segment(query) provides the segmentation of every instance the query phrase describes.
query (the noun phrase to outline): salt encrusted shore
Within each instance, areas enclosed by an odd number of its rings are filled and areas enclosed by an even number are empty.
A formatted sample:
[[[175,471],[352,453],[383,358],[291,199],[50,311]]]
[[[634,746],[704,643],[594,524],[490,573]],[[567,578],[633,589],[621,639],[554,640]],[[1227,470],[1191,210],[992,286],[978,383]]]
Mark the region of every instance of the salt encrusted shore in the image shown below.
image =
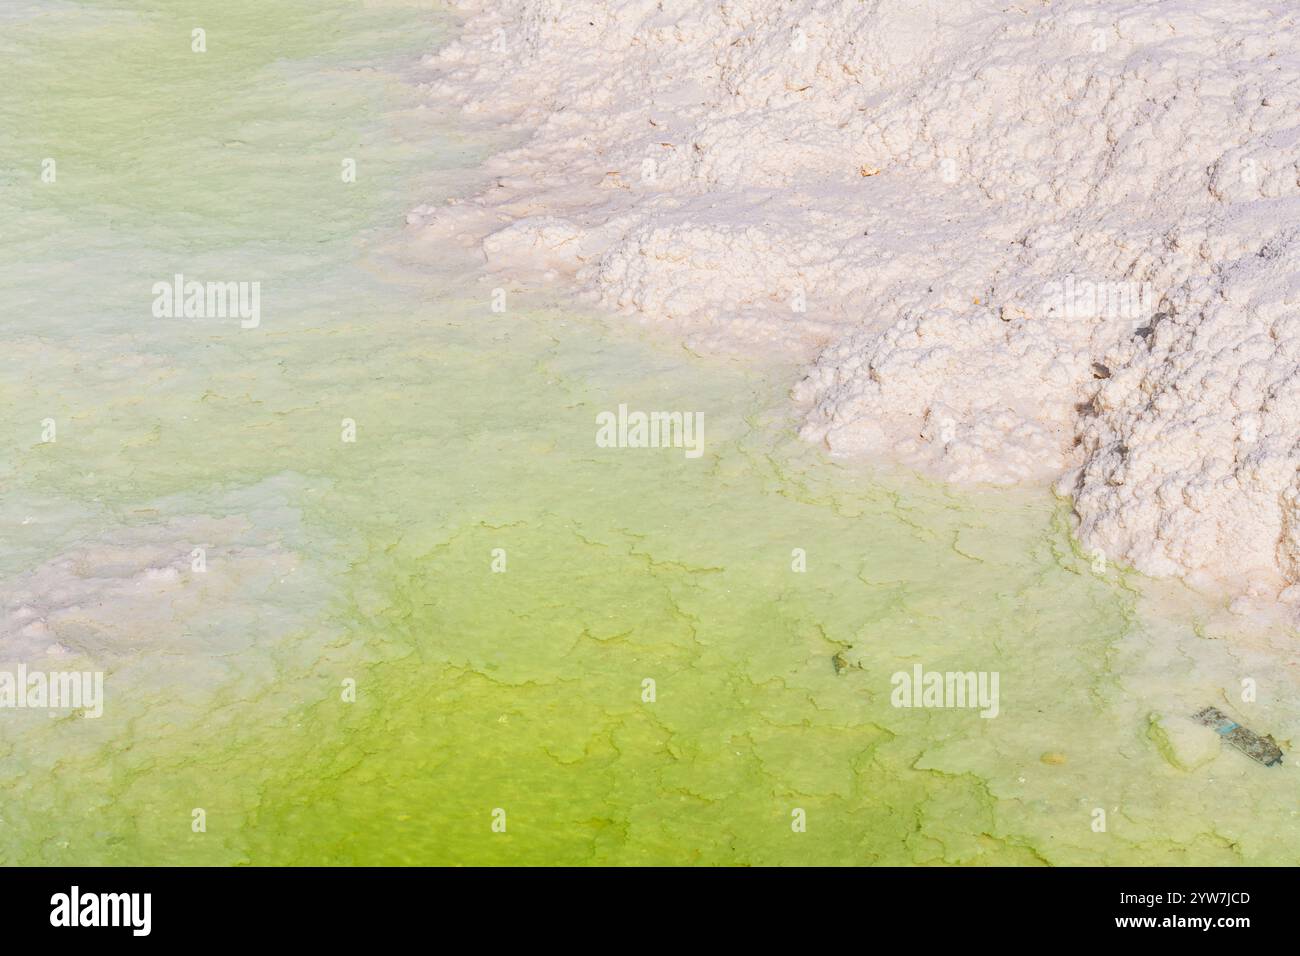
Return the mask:
[[[489,267],[509,275],[563,277],[605,307],[641,317],[705,347],[772,347],[807,359],[807,374],[791,390],[804,415],[803,435],[839,454],[887,455],[956,482],[1052,481],[1075,501],[1082,543],[1138,570],[1271,600],[1300,602],[1300,15],[1293,4],[1252,0],[1002,0],[497,0],[468,4],[463,36],[427,60],[429,95],[527,133],[521,145],[491,159],[492,186],[476,197],[411,211],[411,226],[430,236],[454,235],[482,249]]]

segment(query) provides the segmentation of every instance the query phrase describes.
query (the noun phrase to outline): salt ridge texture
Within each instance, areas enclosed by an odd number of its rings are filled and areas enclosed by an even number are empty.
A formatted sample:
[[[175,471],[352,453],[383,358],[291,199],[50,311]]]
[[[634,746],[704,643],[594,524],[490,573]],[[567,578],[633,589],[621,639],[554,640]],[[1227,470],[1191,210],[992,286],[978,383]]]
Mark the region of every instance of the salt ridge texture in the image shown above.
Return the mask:
[[[1300,14],[1293,5],[1242,0],[995,2],[987,0],[504,0],[471,4],[462,37],[428,59],[430,95],[528,133],[521,145],[492,159],[493,184],[477,197],[413,210],[408,221],[427,235],[479,244],[490,266],[511,275],[567,276],[602,305],[663,324],[702,346],[774,347],[809,358],[807,376],[792,389],[805,414],[802,434],[839,454],[891,455],[952,481],[1003,483],[1051,479],[1074,500],[1083,544],[1144,572],[1291,602],[1300,596]]]

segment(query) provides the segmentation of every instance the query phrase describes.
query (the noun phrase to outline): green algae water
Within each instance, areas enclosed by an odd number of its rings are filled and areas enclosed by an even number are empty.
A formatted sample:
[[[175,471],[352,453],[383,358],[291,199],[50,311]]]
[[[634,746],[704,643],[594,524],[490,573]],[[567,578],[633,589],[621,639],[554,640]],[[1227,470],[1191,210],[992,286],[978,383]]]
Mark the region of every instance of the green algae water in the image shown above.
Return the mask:
[[[1207,703],[1234,702],[1243,675],[1270,689],[1246,715],[1262,729],[1295,726],[1285,656],[1152,610],[1148,585],[1075,549],[1067,505],[1040,491],[964,492],[829,459],[796,439],[785,391],[797,370],[698,357],[532,290],[512,288],[502,313],[459,249],[404,254],[403,213],[469,186],[491,143],[421,98],[418,57],[455,33],[455,19],[414,2],[140,2],[37,3],[0,16],[0,222],[2,326],[0,505],[4,662],[36,669],[104,672],[103,716],[31,708],[0,710],[0,858],[9,865],[838,864],[1294,863],[1300,842],[1291,765],[1264,769],[1185,728],[1181,718]],[[702,413],[705,449],[600,447],[596,416],[620,407]],[[894,675],[917,669],[997,675],[996,708],[897,706]],[[155,284],[192,280],[259,284],[259,317],[155,315]]]

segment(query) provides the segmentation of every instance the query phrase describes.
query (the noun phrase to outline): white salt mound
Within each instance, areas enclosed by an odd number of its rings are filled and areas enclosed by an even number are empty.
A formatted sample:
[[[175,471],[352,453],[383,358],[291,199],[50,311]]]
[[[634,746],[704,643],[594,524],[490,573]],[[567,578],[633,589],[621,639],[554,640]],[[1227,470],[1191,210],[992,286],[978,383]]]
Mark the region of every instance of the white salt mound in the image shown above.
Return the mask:
[[[1272,597],[1300,577],[1300,12],[1293,3],[1238,0],[497,0],[471,5],[463,37],[429,59],[431,94],[529,133],[521,146],[494,157],[495,184],[477,198],[411,213],[420,229],[479,243],[493,269],[562,271],[605,306],[669,325],[703,344],[768,344],[809,356],[809,371],[792,393],[805,409],[804,435],[837,452],[894,456],[954,481],[1006,483],[1052,478],[1075,499],[1084,545],[1155,576],[1176,575]]]

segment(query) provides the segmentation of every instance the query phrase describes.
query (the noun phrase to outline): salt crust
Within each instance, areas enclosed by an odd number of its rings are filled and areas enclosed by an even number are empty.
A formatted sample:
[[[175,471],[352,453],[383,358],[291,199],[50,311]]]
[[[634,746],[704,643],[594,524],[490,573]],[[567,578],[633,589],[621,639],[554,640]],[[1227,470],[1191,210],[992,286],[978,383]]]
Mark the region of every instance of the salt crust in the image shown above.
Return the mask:
[[[602,306],[665,325],[701,347],[772,348],[807,358],[807,374],[791,391],[804,413],[803,435],[839,454],[888,455],[954,482],[1052,481],[1075,502],[1082,543],[1141,571],[1272,598],[1300,577],[1300,17],[1292,4],[1251,0],[1019,0],[497,0],[468,4],[463,36],[426,60],[429,95],[526,134],[521,145],[491,159],[492,186],[476,197],[413,210],[408,221],[429,238],[455,236],[482,249],[490,268],[514,276],[565,276]]]

